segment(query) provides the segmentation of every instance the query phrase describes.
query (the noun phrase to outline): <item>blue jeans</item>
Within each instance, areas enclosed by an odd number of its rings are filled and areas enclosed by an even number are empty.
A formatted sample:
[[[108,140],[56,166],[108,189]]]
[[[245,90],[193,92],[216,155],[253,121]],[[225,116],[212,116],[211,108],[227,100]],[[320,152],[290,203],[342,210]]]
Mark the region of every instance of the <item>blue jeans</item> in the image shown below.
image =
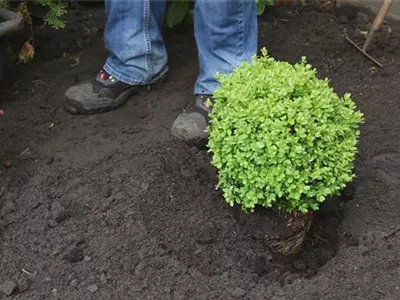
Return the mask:
[[[106,0],[105,3],[108,20],[105,30],[105,45],[110,54],[106,61],[104,68],[110,75],[123,82],[134,85],[150,84],[168,70],[168,63],[167,52],[161,34],[166,8],[166,0]],[[243,61],[250,61],[257,51],[257,18],[255,0],[195,0],[194,26],[199,62],[199,73],[194,90],[194,95],[210,95],[219,86],[215,77],[215,73],[229,73]]]

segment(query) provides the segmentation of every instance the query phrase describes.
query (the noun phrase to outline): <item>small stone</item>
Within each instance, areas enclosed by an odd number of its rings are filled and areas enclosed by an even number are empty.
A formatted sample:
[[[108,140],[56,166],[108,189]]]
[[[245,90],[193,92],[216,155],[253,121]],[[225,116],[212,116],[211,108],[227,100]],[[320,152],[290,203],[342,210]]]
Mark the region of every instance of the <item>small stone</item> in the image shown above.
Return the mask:
[[[24,278],[22,278],[18,280],[18,289],[20,293],[21,291],[21,293],[27,290],[28,290],[29,286],[29,285],[28,281]]]
[[[194,253],[195,255],[199,255],[203,250],[202,248],[198,248]]]
[[[292,262],[294,268],[298,271],[303,272],[306,270],[306,263],[305,265],[304,261],[300,260],[295,260],[294,262],[293,260],[293,264]]]
[[[89,285],[91,286],[87,287],[87,290],[91,292],[91,293],[95,293],[98,289],[98,286],[96,284],[92,284],[94,285]]]
[[[145,267],[145,263],[144,262],[140,262],[136,267],[134,273],[135,271],[135,275],[138,276],[140,275]]]
[[[246,295],[246,291],[243,289],[239,288],[235,288],[232,292],[232,296],[235,298],[242,298]]]
[[[55,288],[53,288],[52,291],[53,296],[56,297],[58,296],[58,290]]]
[[[103,197],[105,198],[109,198],[112,194],[112,189],[110,187],[106,187],[103,192]]]
[[[14,212],[15,210],[15,205],[10,201],[6,201],[4,204],[2,209],[1,210],[1,216],[3,217]]]
[[[0,291],[7,296],[11,296],[13,294],[17,287],[17,285],[14,281],[10,280],[9,280],[4,283],[5,284],[0,285]]]
[[[82,287],[86,286],[86,281],[82,281],[79,285],[79,287],[80,287],[84,288]]]
[[[58,222],[52,219],[49,219],[47,223],[49,227],[53,228],[57,226],[58,226]]]
[[[143,291],[146,287],[145,285],[140,285],[138,286],[131,286],[130,289],[135,292],[139,292],[139,293]]]
[[[364,256],[368,254],[369,254],[370,250],[367,246],[363,245],[360,245],[359,247],[360,253]]]
[[[58,222],[59,223],[65,220],[68,216],[63,206],[58,202],[54,202],[51,207],[51,212],[52,218]]]
[[[82,261],[84,257],[83,250],[79,248],[75,247],[63,256],[63,259],[71,263],[75,263],[76,262]]]
[[[100,276],[100,282],[103,284],[107,284],[108,282],[108,278],[106,274],[104,273],[103,272]]]
[[[85,256],[84,258],[85,262],[86,260],[87,262],[92,260],[93,259],[89,256]]]
[[[350,21],[349,20],[347,17],[348,16],[343,15],[342,14],[339,18],[340,23],[342,24],[346,24]]]
[[[51,208],[51,213],[54,218],[56,218],[60,213],[64,211],[64,209],[62,205],[59,202],[55,201],[57,202],[53,202]]]
[[[67,278],[70,282],[72,280],[77,278],[75,278],[76,276],[76,275],[72,273],[70,273]]]
[[[103,273],[107,270],[107,266],[105,265],[100,266],[100,270],[99,268],[100,272],[104,272]]]
[[[144,182],[141,183],[141,188],[143,191],[147,191],[149,188],[149,184]]]
[[[31,210],[32,210],[36,209],[42,205],[42,203],[38,200],[34,200],[33,205],[32,203]]]
[[[7,168],[11,168],[13,165],[12,161],[10,160],[12,159],[6,159],[4,162],[4,166]]]
[[[374,278],[373,274],[371,273],[366,273],[363,278],[363,279],[365,286],[367,286],[371,284],[373,282]]]
[[[77,285],[77,280],[75,279],[71,281],[70,284],[71,287],[76,287]]]
[[[187,178],[189,178],[193,176],[193,175],[190,169],[186,167],[181,167],[180,170],[182,177]]]
[[[309,279],[310,278],[314,276],[317,272],[317,269],[315,269],[309,268],[308,270],[307,268],[306,275]]]
[[[14,224],[15,218],[16,218],[14,214],[9,214],[5,216],[4,219],[3,226],[6,227],[12,224],[13,222]]]
[[[47,165],[51,165],[54,161],[55,160],[54,157],[49,157],[46,162]]]

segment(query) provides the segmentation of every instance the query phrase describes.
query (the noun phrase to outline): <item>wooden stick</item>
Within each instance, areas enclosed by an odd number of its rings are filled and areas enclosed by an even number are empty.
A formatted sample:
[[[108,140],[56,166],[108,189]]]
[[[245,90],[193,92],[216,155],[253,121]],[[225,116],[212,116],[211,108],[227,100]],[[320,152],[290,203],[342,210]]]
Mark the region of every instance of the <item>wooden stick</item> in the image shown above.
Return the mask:
[[[369,59],[379,66],[379,67],[383,67],[384,66],[375,59],[367,53],[362,49],[354,42],[348,37],[346,36],[347,41],[348,41],[357,49]]]
[[[374,21],[371,29],[369,33],[362,49],[365,52],[371,41],[375,33],[380,27],[383,21],[391,7],[393,2],[393,0],[384,0],[384,1]]]

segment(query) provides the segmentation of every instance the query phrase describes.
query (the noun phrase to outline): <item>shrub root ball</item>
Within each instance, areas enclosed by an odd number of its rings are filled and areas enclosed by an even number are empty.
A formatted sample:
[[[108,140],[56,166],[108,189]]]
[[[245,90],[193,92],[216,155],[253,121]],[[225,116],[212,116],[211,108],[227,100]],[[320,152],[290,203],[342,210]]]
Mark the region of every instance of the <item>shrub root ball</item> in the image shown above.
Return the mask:
[[[285,217],[286,228],[283,232],[273,235],[266,235],[266,242],[267,246],[272,253],[279,254],[287,256],[295,256],[299,254],[303,247],[304,243],[313,224],[315,212],[311,211],[305,214],[301,213],[296,213],[290,216]]]
[[[290,238],[280,250],[285,253],[296,252],[301,246],[310,227],[313,214],[328,197],[339,196],[343,190],[354,178],[354,163],[358,150],[359,127],[363,120],[363,114],[359,112],[349,93],[339,97],[331,87],[328,79],[319,79],[316,70],[303,59],[295,64],[275,60],[267,55],[267,51],[263,48],[261,57],[254,57],[253,62],[244,62],[230,74],[216,74],[221,86],[214,93],[214,101],[207,104],[213,107],[210,119],[208,147],[212,157],[212,163],[218,172],[218,188],[222,190],[225,201],[232,206],[239,205],[244,210],[253,212],[258,206],[284,213],[290,217],[287,221]]]

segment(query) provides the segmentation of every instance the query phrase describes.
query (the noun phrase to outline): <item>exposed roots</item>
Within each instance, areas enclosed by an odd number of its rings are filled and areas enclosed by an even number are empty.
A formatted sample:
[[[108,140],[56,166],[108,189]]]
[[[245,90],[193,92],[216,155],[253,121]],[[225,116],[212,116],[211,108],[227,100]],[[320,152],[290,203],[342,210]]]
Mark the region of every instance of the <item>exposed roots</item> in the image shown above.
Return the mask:
[[[276,253],[287,256],[295,256],[300,253],[302,249],[312,225],[314,214],[311,212],[306,214],[302,214],[298,213],[293,215],[286,218],[286,229],[283,233],[272,236],[267,236],[267,245],[271,252]]]

